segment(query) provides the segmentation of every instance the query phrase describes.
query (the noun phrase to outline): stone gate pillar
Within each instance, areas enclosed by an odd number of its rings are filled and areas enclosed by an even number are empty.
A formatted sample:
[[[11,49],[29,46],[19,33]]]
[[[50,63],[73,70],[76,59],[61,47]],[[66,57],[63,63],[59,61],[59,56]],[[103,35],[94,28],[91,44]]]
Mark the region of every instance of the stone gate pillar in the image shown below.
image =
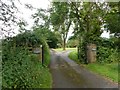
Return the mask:
[[[87,45],[87,59],[88,63],[91,63],[96,62],[96,44],[91,44],[91,43]]]

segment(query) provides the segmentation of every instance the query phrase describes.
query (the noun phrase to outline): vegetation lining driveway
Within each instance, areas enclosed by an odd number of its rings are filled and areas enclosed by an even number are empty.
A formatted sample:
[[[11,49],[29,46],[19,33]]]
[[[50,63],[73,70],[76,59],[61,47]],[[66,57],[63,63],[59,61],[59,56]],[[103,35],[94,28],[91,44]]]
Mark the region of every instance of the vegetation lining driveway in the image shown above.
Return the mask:
[[[102,77],[91,72],[80,66],[73,61],[68,58],[68,54],[70,53],[69,49],[68,51],[60,52],[56,52],[52,50],[51,51],[51,60],[50,69],[52,74],[53,82],[53,88],[118,88],[118,85],[105,79]]]

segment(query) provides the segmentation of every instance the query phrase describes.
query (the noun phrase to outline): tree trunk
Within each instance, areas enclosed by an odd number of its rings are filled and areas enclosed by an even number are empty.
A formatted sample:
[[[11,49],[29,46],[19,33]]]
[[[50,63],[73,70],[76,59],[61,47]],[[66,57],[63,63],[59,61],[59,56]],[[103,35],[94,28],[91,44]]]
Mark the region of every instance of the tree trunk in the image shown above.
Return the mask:
[[[63,42],[63,50],[66,50],[66,39],[64,37]]]

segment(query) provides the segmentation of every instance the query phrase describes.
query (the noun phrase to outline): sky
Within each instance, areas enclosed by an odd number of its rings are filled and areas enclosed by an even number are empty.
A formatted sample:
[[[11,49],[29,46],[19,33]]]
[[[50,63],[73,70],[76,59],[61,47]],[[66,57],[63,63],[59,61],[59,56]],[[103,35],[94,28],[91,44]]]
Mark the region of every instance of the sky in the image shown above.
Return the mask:
[[[36,11],[37,10],[32,10],[32,11],[26,8],[25,8],[24,4],[30,4],[35,8],[40,8],[45,9],[49,8],[50,4],[50,1],[48,0],[20,0],[20,1],[22,5],[17,4],[20,6],[17,6],[21,12],[22,12],[21,17],[25,17],[23,18],[28,22],[29,26],[28,24],[27,29],[31,28],[31,27],[33,24],[33,19],[31,19],[31,15],[35,13]]]

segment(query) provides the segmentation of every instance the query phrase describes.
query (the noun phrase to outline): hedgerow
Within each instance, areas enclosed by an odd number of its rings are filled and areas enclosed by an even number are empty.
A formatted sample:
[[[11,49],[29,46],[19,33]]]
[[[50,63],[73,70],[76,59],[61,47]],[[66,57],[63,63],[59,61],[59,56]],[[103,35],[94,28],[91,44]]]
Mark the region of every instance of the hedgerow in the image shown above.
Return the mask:
[[[20,34],[15,37],[11,38],[7,38],[2,41],[2,87],[5,88],[50,88],[52,84],[51,74],[49,73],[49,69],[47,67],[43,67],[38,57],[38,55],[34,54],[33,53],[29,51],[29,46],[31,46],[33,48],[40,46],[42,44],[44,52],[44,66],[48,66],[50,58],[50,56],[47,44],[46,43],[43,38],[39,38],[32,33],[22,33],[24,34]],[[45,57],[46,56],[48,57]]]

